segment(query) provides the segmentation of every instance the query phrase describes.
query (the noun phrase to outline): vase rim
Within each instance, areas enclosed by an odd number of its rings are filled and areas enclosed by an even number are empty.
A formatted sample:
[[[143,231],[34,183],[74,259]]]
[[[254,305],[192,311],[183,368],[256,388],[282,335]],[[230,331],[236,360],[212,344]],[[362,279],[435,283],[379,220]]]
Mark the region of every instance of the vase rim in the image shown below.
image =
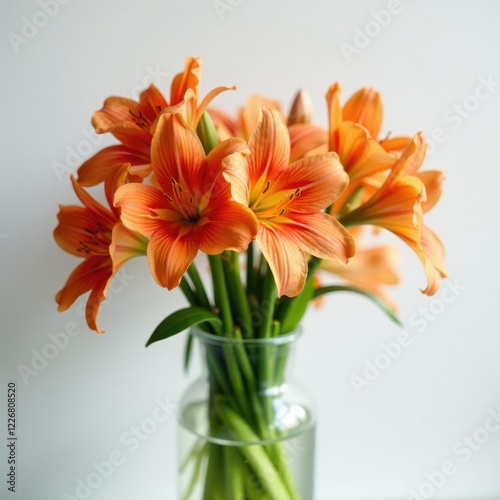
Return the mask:
[[[247,345],[253,344],[256,345],[279,345],[291,343],[297,340],[302,334],[302,329],[300,326],[291,332],[274,337],[258,338],[237,338],[218,335],[206,332],[198,326],[193,326],[190,331],[193,335],[203,341],[214,344],[220,344],[224,343],[233,344],[239,343]]]

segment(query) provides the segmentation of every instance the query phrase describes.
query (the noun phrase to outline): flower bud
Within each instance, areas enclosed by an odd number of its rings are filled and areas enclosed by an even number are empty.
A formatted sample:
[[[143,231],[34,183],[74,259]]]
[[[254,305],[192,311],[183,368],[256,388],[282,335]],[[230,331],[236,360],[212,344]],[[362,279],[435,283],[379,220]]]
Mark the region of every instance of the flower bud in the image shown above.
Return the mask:
[[[299,90],[297,93],[292,105],[288,118],[288,125],[307,123],[311,122],[312,108],[312,101],[309,93],[305,90]]]

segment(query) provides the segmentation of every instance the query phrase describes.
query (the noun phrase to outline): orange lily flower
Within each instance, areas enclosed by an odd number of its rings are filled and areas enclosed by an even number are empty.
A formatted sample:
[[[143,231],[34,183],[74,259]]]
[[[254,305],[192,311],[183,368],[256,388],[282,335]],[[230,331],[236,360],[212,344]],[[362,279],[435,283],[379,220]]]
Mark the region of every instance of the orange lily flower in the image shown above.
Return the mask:
[[[256,240],[271,269],[277,285],[278,295],[294,296],[300,293],[307,277],[308,261],[311,255],[345,264],[354,253],[354,242],[345,228],[322,210],[332,204],[348,184],[348,177],[334,153],[308,157],[290,164],[290,139],[284,119],[277,111],[263,108],[258,122],[249,142],[251,154],[248,158],[240,154],[231,155],[224,161],[225,169],[224,175],[232,185],[232,192],[235,200],[251,208],[259,222]]]
[[[407,175],[415,172],[420,166],[425,155],[426,144],[421,134],[417,134],[398,160],[383,184],[368,201],[352,211],[340,217],[340,221],[347,226],[370,224],[382,227],[392,232],[406,242],[418,256],[423,264],[427,275],[428,287],[422,291],[430,296],[437,291],[439,284],[438,276],[445,277],[445,273],[443,260],[444,254],[444,248],[435,234],[423,225],[423,209],[426,199],[426,191],[424,182],[415,175]]]
[[[54,231],[54,237],[59,246],[67,252],[84,259],[71,274],[65,285],[56,295],[56,300],[59,305],[58,310],[62,312],[68,309],[78,297],[91,290],[86,307],[86,320],[89,327],[99,333],[103,333],[97,325],[97,317],[100,304],[106,297],[107,289],[114,275],[127,260],[135,256],[146,254],[147,240],[140,235],[129,230],[120,223],[117,212],[108,210],[96,201],[72,178],[73,187],[78,197],[84,206],[61,206],[58,215],[59,224]]]
[[[189,124],[195,129],[205,109],[214,97],[225,90],[234,89],[234,87],[218,87],[209,92],[202,102],[198,104],[199,85],[201,76],[202,63],[200,58],[187,57],[185,61],[185,70],[173,78],[169,103],[153,84],[141,93],[139,102],[127,98],[111,97],[106,100],[102,109],[93,114],[92,123],[97,133],[111,133],[122,143],[104,149],[85,162],[78,171],[78,181],[82,186],[89,187],[105,181],[107,195],[114,193],[119,184],[115,177],[125,176],[125,182],[139,182],[151,173],[150,147],[157,120],[162,113],[175,110],[183,113]]]
[[[231,199],[231,188],[222,175],[222,160],[227,156],[236,152],[248,152],[245,141],[235,137],[218,145],[206,157],[200,140],[179,113],[163,114],[158,122],[151,148],[152,166],[158,187],[141,184],[126,184],[118,189],[115,196],[115,205],[121,208],[121,219],[127,227],[151,238],[148,247],[148,258],[153,276],[158,284],[169,289],[176,287],[199,251],[212,255],[228,250],[243,251],[255,237],[257,230],[257,222],[252,212],[246,207]]]

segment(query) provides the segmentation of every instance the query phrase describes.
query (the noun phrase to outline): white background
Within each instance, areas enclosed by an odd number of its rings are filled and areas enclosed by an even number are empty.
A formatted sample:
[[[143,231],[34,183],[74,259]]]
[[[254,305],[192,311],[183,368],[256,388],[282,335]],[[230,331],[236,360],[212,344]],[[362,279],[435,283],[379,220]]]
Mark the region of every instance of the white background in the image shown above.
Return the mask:
[[[354,37],[388,2],[223,0],[230,8],[219,17],[212,0],[123,2],[118,0],[69,1],[25,43],[12,43],[12,33],[22,36],[24,17],[31,21],[42,8],[35,0],[3,0],[1,20],[2,86],[1,101],[0,262],[1,296],[0,437],[6,435],[6,384],[9,379],[18,383],[18,491],[16,496],[5,491],[6,447],[0,444],[0,497],[24,500],[59,500],[74,495],[78,479],[84,479],[115,450],[125,459],[92,493],[91,500],[175,499],[175,418],[174,414],[133,451],[123,437],[154,414],[158,398],[175,405],[197,368],[186,378],[181,371],[184,334],[145,350],[144,343],[160,319],[184,304],[179,291],[168,293],[155,285],[144,258],[125,265],[125,287],[117,281],[114,293],[101,311],[100,323],[107,333],[101,337],[89,331],[77,307],[63,314],[57,313],[54,296],[78,261],[55,246],[52,236],[59,204],[75,203],[67,172],[57,175],[54,164],[65,164],[68,149],[84,148],[91,115],[109,95],[134,95],[153,70],[158,86],[168,95],[171,77],[182,69],[185,55],[201,56],[204,62],[203,93],[218,85],[238,85],[238,91],[220,96],[215,104],[228,111],[235,111],[253,91],[277,99],[286,107],[299,86],[309,89],[313,97],[316,122],[326,124],[324,95],[329,84],[340,80],[346,96],[367,84],[381,91],[385,106],[384,133],[405,134],[443,130],[444,138],[428,158],[425,167],[445,170],[447,181],[441,204],[426,219],[445,241],[450,280],[442,285],[449,303],[419,293],[426,282],[416,256],[403,249],[402,284],[393,291],[411,343],[389,367],[357,393],[351,380],[383,351],[381,344],[396,340],[399,330],[369,302],[354,296],[329,297],[323,308],[308,314],[294,371],[316,400],[319,417],[316,499],[407,499],[411,487],[430,498],[500,499],[500,432],[485,434],[481,429],[491,411],[500,411],[500,340],[498,323],[499,239],[499,85],[464,118],[452,120],[455,105],[474,107],[473,95],[481,77],[500,83],[500,3],[493,1],[400,1],[400,11],[361,49],[346,58],[340,44],[354,44]],[[24,382],[18,367],[32,367],[32,357],[50,343],[49,336],[70,327],[73,321],[81,331],[56,356]],[[448,459],[455,467],[440,488],[425,489],[426,473],[434,473]],[[482,440],[470,458],[455,448],[468,434]],[[106,139],[82,152],[85,158],[113,141]],[[424,318],[421,307],[433,311],[432,320]]]

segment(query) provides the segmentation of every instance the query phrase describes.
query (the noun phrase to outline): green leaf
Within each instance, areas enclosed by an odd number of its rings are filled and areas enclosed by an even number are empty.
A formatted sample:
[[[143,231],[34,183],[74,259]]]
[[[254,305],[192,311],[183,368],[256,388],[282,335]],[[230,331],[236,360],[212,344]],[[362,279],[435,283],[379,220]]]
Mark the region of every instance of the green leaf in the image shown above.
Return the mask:
[[[372,301],[393,321],[400,326],[402,326],[402,322],[391,309],[389,305],[384,301],[375,295],[362,289],[354,287],[346,286],[328,286],[319,288],[314,291],[314,298],[315,298],[327,293],[338,292],[344,291],[356,293],[366,297]]]
[[[222,325],[221,319],[212,312],[200,307],[193,306],[179,310],[166,317],[155,329],[148,341],[146,347],[153,343],[167,338],[181,332],[190,327],[201,323],[208,322],[213,323],[219,326]]]
[[[280,306],[277,317],[281,324],[281,334],[285,334],[291,332],[296,329],[307,309],[308,304],[312,300],[314,293],[314,282],[311,274],[306,283],[304,288],[300,294],[294,298],[288,299]]]

